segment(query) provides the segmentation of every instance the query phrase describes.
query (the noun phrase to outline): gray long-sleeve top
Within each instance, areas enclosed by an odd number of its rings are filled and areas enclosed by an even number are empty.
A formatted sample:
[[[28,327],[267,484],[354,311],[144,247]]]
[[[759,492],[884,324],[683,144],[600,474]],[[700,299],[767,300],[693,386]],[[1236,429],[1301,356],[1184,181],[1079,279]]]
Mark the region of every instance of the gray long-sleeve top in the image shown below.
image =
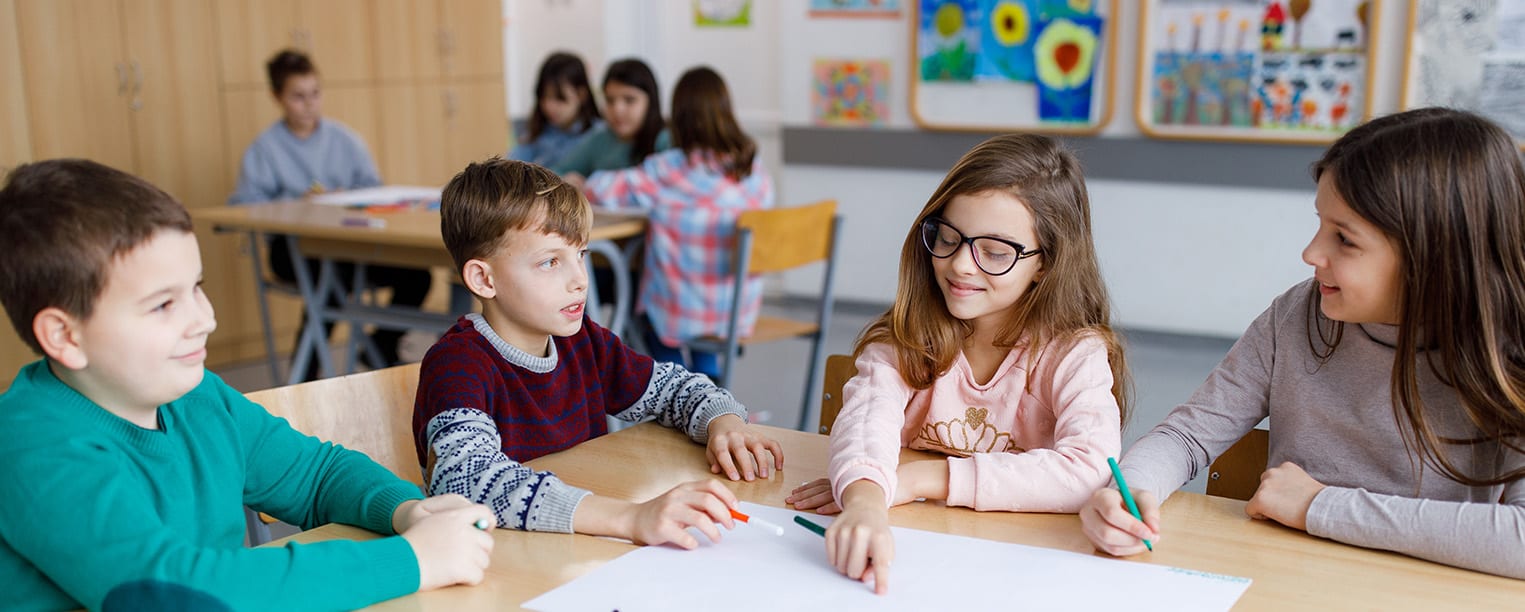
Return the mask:
[[[1309,305],[1314,288],[1311,279],[1283,293],[1259,316],[1192,397],[1128,450],[1121,467],[1132,488],[1149,490],[1162,500],[1192,478],[1265,417],[1270,416],[1269,466],[1291,461],[1327,487],[1314,498],[1307,515],[1307,533],[1358,546],[1389,550],[1450,565],[1516,578],[1525,578],[1525,486],[1520,479],[1498,487],[1467,487],[1422,464],[1417,455],[1407,450],[1392,403],[1390,383],[1398,327],[1373,324],[1346,324],[1340,345],[1322,364],[1309,347]],[[1463,414],[1458,393],[1436,379],[1420,353],[1417,374],[1421,398],[1439,436],[1474,438],[1478,432]],[[1444,451],[1465,474],[1489,476],[1521,468],[1525,456],[1496,443],[1444,447]]]

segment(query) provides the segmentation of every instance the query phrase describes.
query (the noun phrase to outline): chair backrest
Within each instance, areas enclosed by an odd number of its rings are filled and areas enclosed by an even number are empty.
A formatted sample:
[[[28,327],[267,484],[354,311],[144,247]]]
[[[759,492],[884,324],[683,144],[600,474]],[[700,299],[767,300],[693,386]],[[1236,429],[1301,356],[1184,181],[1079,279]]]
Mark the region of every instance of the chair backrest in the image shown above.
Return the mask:
[[[833,223],[837,205],[835,200],[824,200],[813,204],[791,207],[747,211],[737,217],[737,230],[751,231],[752,243],[748,271],[751,275],[773,273],[828,259],[831,254]]]
[[[849,355],[834,354],[827,357],[822,387],[822,407],[819,419],[819,434],[829,434],[842,405],[842,392],[845,385],[857,372],[854,358]]]
[[[261,405],[271,414],[284,418],[298,431],[364,453],[405,480],[422,485],[422,475],[414,447],[411,421],[421,365],[415,363],[378,370],[247,393],[246,398]]]
[[[1269,442],[1268,431],[1256,428],[1250,431],[1214,461],[1210,465],[1206,494],[1244,500],[1250,499],[1259,487],[1260,477],[1267,468]]]

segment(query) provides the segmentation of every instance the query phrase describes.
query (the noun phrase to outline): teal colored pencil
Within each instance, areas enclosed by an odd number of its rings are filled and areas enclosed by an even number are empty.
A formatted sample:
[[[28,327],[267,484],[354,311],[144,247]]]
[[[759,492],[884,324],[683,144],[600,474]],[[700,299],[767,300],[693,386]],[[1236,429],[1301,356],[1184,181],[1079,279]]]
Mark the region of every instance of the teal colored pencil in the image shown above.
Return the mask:
[[[826,529],[820,525],[806,519],[800,516],[795,516],[793,520],[798,524],[815,533],[820,536],[824,537]]]
[[[1114,458],[1108,457],[1108,463],[1126,506],[1132,515],[1141,521],[1143,520],[1140,512],[1125,480],[1121,472],[1117,462]],[[1147,549],[1152,551],[1152,543],[1146,539],[1143,541]]]

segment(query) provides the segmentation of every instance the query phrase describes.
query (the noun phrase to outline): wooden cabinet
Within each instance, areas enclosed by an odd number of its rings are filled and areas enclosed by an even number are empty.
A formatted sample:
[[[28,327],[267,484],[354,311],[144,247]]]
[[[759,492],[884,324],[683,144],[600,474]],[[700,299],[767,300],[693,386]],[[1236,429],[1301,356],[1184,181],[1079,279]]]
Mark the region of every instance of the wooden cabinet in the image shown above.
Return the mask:
[[[445,75],[455,77],[480,77],[502,79],[504,54],[502,2],[498,0],[441,0],[444,37]]]
[[[123,43],[120,5],[116,1],[80,0],[19,0],[15,6],[33,148],[35,158],[84,157],[118,168],[131,169],[133,164],[129,102],[136,72],[141,72],[141,66],[128,63]]]
[[[444,73],[443,57],[446,34],[442,28],[440,7],[437,0],[374,0],[371,10],[374,21],[375,33],[374,37],[377,78],[384,83],[394,83],[424,79],[439,79]]]
[[[447,84],[446,107],[446,160],[451,164],[446,180],[472,161],[479,161],[495,155],[503,155],[506,150],[509,130],[505,108],[505,92],[501,79],[493,80],[453,81]]]
[[[24,86],[7,86],[0,90],[0,173],[4,173],[16,165],[32,159],[27,104]],[[14,0],[0,0],[0,83],[21,84],[23,79]]]
[[[371,23],[368,0],[326,0],[307,2],[292,0],[218,0],[214,7],[217,14],[217,31],[220,35],[219,55],[223,84],[233,86],[269,86],[264,64],[278,51],[285,48],[296,48],[311,55],[326,80],[332,82],[360,82],[370,79],[374,71]]]

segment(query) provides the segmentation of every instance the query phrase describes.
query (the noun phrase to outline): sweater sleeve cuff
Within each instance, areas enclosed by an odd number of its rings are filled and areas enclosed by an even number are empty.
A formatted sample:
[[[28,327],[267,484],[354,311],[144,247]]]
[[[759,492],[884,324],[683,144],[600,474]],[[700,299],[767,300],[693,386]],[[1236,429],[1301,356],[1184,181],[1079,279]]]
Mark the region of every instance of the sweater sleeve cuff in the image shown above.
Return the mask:
[[[744,423],[747,419],[747,412],[744,406],[727,392],[712,394],[706,401],[697,419],[698,427],[691,439],[697,443],[704,444],[708,442],[710,425],[715,419],[728,414],[734,414],[740,417]]]
[[[422,492],[413,484],[401,480],[377,490],[368,507],[364,518],[365,524],[360,526],[372,531],[381,534],[392,535],[396,533],[393,526],[393,516],[398,506],[407,500],[423,499]]]
[[[563,533],[573,533],[573,520],[576,510],[582,499],[591,494],[590,491],[569,485],[556,478],[547,478],[542,484],[529,510],[524,529],[531,531]]]
[[[884,490],[886,507],[889,507],[894,497],[895,488],[898,484],[896,475],[892,472],[887,473],[876,466],[865,464],[859,464],[847,468],[843,471],[833,480],[832,484],[834,499],[840,502],[847,487],[858,480],[867,480],[878,485]]]
[[[975,507],[977,489],[976,482],[976,464],[973,458],[948,457],[947,462],[949,480],[947,505],[974,508]]]
[[[366,571],[358,573],[355,577],[366,585],[366,592],[374,593],[377,602],[414,593],[419,589],[421,579],[418,559],[408,541],[399,535],[385,538],[364,543],[376,547],[373,555],[368,555]]]
[[[1355,489],[1327,486],[1314,496],[1309,506],[1305,519],[1305,528],[1306,532],[1317,537],[1332,538],[1331,534],[1337,531],[1334,524],[1339,520],[1335,515],[1335,509],[1342,507],[1351,507],[1349,496],[1355,493]]]

